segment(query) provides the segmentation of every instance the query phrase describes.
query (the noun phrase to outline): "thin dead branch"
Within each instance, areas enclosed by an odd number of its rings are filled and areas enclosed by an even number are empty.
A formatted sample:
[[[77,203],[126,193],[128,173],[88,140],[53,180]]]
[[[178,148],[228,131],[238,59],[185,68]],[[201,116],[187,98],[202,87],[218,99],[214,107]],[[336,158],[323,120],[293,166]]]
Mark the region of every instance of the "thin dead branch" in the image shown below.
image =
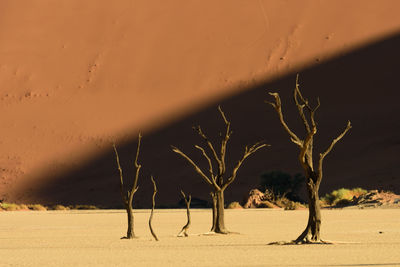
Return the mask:
[[[249,148],[246,145],[244,153],[242,157],[237,163],[232,172],[232,175],[228,178],[227,182],[223,185],[222,189],[224,190],[226,188],[236,179],[237,173],[242,164],[250,155],[254,153],[261,148],[270,146],[269,144],[261,143],[257,143],[255,144]]]
[[[154,231],[152,227],[152,221],[155,205],[155,197],[158,191],[157,188],[155,181],[153,177],[154,176],[151,176],[151,180],[153,185],[153,191],[152,202],[152,206],[151,213],[149,219],[149,228],[152,235],[156,241],[160,241],[159,240]]]
[[[183,227],[181,231],[179,232],[177,236],[180,237],[184,236],[187,237],[189,237],[188,236],[187,232],[189,228],[191,223],[190,208],[191,199],[191,195],[187,196],[189,197],[187,199],[185,194],[182,189],[181,192],[181,193],[183,197],[186,204],[187,218],[187,222]]]
[[[303,145],[303,141],[290,129],[284,119],[284,117],[282,111],[281,102],[280,97],[278,93],[274,93],[270,92],[269,94],[275,98],[275,103],[267,101],[264,101],[267,103],[271,105],[277,112],[281,123],[284,128],[290,136],[292,142],[301,147]]]
[[[113,143],[113,148],[115,153],[117,165],[119,171],[120,177],[120,189],[121,197],[125,206],[127,205],[127,197],[125,195],[124,189],[123,172],[122,168],[121,168],[119,156],[115,143]]]
[[[343,138],[346,133],[352,128],[351,122],[349,120],[345,129],[338,137],[334,139],[326,151],[322,153],[320,153],[319,164],[318,168],[319,170],[319,181],[321,176],[322,179],[323,162],[326,155],[330,153],[334,146],[339,140]]]
[[[173,146],[171,146],[173,151],[176,153],[177,153],[187,160],[194,168],[196,172],[200,174],[200,175],[208,184],[213,185],[216,183],[211,179],[211,181],[204,173],[193,161],[193,160],[184,153],[179,149]]]

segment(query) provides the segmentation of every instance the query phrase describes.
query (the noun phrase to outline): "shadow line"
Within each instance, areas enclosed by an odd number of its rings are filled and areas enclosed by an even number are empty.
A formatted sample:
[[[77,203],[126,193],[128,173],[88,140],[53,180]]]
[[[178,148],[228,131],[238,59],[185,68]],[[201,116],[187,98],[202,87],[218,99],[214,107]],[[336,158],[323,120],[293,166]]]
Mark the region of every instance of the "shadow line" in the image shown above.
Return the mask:
[[[400,165],[398,159],[400,148],[400,107],[399,103],[400,35],[396,34],[356,50],[311,67],[299,70],[301,91],[313,102],[318,96],[321,101],[321,106],[316,116],[319,131],[316,137],[316,153],[325,150],[331,141],[345,128],[348,119],[352,121],[353,128],[336,146],[325,160],[324,177],[320,191],[321,195],[339,187],[362,187],[368,189],[384,189],[400,193]],[[287,122],[296,133],[302,133],[303,129],[292,101],[292,91],[294,87],[296,73],[290,73],[282,77],[269,81],[264,81],[246,88],[240,88],[240,92],[214,102],[169,124],[144,134],[141,152],[139,159],[143,167],[139,183],[140,188],[135,196],[135,208],[150,208],[152,188],[149,175],[154,175],[158,181],[159,191],[156,202],[158,208],[177,207],[179,202],[181,189],[195,197],[209,201],[209,189],[186,162],[171,151],[170,145],[175,145],[188,154],[196,161],[202,162],[202,167],[206,168],[206,163],[193,145],[201,144],[201,140],[192,129],[192,125],[200,125],[210,137],[217,136],[224,126],[216,107],[220,103],[226,115],[230,119],[233,132],[228,148],[228,167],[232,168],[243,152],[244,146],[262,140],[273,145],[251,156],[239,171],[237,179],[226,191],[225,199],[226,203],[242,200],[249,190],[258,186],[260,176],[264,171],[281,170],[290,173],[302,172],[297,160],[297,149],[290,141],[286,133],[281,126],[274,110],[263,101],[269,98],[267,91],[276,91],[280,93]],[[80,166],[53,177],[44,177],[47,182],[32,184],[20,191],[21,196],[43,204],[90,204],[111,208],[120,208],[119,180],[114,155],[110,145],[109,150]],[[137,138],[133,138],[118,148],[126,177],[132,177],[133,173],[129,168],[136,149]]]

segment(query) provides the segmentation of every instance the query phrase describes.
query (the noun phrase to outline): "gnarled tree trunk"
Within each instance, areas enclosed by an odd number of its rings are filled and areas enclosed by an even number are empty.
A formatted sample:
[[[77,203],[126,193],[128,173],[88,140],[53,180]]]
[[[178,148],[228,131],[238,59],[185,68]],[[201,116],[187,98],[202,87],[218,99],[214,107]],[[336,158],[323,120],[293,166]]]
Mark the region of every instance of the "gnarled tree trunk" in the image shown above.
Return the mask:
[[[317,125],[314,118],[315,113],[320,105],[319,98],[316,107],[312,108],[311,107],[308,100],[303,97],[300,91],[298,81],[298,76],[297,74],[296,82],[296,86],[294,90],[294,101],[297,107],[301,119],[304,125],[306,132],[304,139],[300,139],[289,127],[285,121],[283,115],[280,97],[278,93],[269,93],[275,98],[275,102],[266,102],[272,105],[277,112],[281,123],[284,128],[289,135],[292,142],[298,146],[300,150],[298,158],[301,165],[304,171],[306,179],[306,185],[308,194],[309,214],[308,222],[306,228],[303,232],[294,242],[297,243],[314,243],[323,242],[320,237],[321,220],[321,216],[319,198],[319,189],[323,174],[323,161],[326,155],[331,151],[333,147],[347,132],[351,127],[350,120],[348,123],[344,131],[335,139],[332,142],[326,151],[319,154],[319,159],[317,168],[314,168],[313,163],[313,140],[314,136],[317,132]],[[309,118],[307,118],[305,111],[309,114]]]
[[[318,190],[313,186],[310,180],[307,184],[308,201],[309,207],[309,216],[307,225],[305,229],[301,235],[295,240],[296,243],[307,242],[305,243],[317,242],[321,241],[320,235],[321,221],[321,217],[319,197]],[[311,180],[311,178],[306,179]]]

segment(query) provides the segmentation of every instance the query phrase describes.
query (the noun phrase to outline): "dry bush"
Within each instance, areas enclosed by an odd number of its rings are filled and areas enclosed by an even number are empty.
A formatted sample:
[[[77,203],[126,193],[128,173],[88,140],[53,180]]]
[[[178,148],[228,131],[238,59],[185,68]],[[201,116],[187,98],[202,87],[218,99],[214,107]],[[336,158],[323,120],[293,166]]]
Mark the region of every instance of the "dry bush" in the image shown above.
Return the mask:
[[[292,210],[305,209],[306,207],[306,205],[302,204],[303,203],[293,201],[285,197],[278,197],[275,201],[275,205],[277,205],[279,207],[284,208],[284,210]]]
[[[14,211],[25,210],[29,210],[28,206],[24,204],[7,203],[0,203],[0,210],[9,211]]]
[[[29,206],[28,204],[28,208],[31,210],[38,211],[46,211],[47,209],[46,207],[40,204],[31,204]]]
[[[51,207],[51,210],[69,210],[69,208],[62,205],[55,205]]]
[[[78,210],[95,210],[99,208],[94,205],[76,204],[78,205],[71,205],[67,207],[67,209]]]
[[[231,202],[227,207],[227,209],[243,209],[243,207],[239,204],[241,203],[234,201],[236,202]]]

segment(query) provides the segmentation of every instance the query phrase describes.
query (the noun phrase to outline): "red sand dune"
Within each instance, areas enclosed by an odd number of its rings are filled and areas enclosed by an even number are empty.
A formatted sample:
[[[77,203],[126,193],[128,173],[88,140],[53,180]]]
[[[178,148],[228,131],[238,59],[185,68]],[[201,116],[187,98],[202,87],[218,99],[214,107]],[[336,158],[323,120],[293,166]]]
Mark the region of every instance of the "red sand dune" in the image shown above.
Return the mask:
[[[239,177],[226,193],[227,202],[240,198],[258,184],[259,175],[264,171],[278,169],[292,173],[301,171],[296,159],[296,149],[282,129],[272,108],[262,102],[268,98],[267,90],[281,92],[289,122],[297,131],[301,130],[290,98],[296,72],[301,73],[301,84],[305,95],[312,99],[319,96],[322,104],[318,117],[320,129],[319,150],[325,149],[332,138],[339,134],[349,119],[354,127],[327,158],[322,193],[342,186],[359,186],[400,191],[400,166],[398,158],[400,142],[398,72],[400,68],[400,19],[397,14],[400,7],[398,0],[366,1],[255,1],[228,0],[220,1],[111,1],[47,0],[18,1],[2,0],[0,8],[0,199],[19,202],[119,204],[118,175],[110,144],[114,139],[119,143],[126,174],[132,163],[138,130],[144,133],[141,159],[143,170],[138,193],[138,206],[150,205],[150,173],[155,175],[160,187],[159,203],[167,205],[178,202],[180,187],[197,197],[208,198],[207,187],[185,162],[172,153],[169,146],[173,144],[197,158],[193,145],[202,142],[191,129],[192,125],[201,124],[210,135],[218,133],[223,125],[215,106],[221,103],[231,121],[234,132],[230,149],[233,163],[239,157],[244,145],[263,139],[273,146],[251,157],[240,171]]]

